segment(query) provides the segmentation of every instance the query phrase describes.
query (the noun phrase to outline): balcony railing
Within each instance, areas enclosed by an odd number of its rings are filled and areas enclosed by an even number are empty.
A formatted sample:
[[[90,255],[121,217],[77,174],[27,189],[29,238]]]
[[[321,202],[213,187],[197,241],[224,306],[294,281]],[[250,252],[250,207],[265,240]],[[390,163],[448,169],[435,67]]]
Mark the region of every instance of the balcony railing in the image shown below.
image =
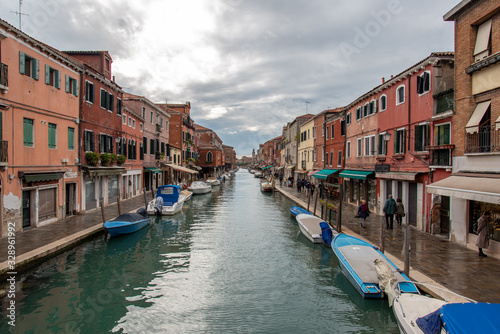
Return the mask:
[[[500,130],[496,130],[496,125],[488,125],[486,126],[480,126],[478,132],[470,134],[466,132],[465,135],[465,153],[477,153],[500,152]]]
[[[7,165],[8,161],[8,143],[9,142],[1,140],[3,141],[0,141],[0,165]]]
[[[7,89],[8,87],[8,67],[6,64],[0,63],[0,89]]]
[[[431,152],[430,156],[430,160],[429,162],[431,166],[451,167],[452,165],[451,156],[452,158],[452,151],[455,145],[438,145],[434,146],[426,146],[424,149]]]

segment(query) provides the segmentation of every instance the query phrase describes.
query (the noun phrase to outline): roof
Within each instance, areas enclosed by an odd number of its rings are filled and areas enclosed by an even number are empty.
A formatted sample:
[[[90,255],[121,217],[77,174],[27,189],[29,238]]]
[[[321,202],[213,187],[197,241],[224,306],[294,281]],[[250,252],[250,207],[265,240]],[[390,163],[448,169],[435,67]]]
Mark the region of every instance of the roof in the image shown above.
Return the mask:
[[[156,110],[166,114],[167,117],[170,117],[170,114],[166,111],[151,101],[147,98],[143,96],[135,95],[130,93],[126,93],[124,92],[123,96],[123,100],[126,101],[139,101],[145,103]]]
[[[198,124],[194,124],[195,130],[196,131],[213,131],[210,129],[205,127]]]
[[[478,0],[462,0],[461,2],[454,7],[442,17],[446,21],[454,21],[459,14],[474,4]]]

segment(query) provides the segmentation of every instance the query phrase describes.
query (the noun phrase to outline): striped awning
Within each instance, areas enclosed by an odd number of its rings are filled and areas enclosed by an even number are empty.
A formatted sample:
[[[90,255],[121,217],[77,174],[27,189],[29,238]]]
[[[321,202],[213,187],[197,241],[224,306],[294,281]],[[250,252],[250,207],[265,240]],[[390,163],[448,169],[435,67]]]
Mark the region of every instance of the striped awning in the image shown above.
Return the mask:
[[[54,172],[19,172],[19,174],[18,174],[20,178],[24,178],[26,182],[38,182],[47,181],[58,180],[62,178],[65,172],[63,171],[56,171]]]

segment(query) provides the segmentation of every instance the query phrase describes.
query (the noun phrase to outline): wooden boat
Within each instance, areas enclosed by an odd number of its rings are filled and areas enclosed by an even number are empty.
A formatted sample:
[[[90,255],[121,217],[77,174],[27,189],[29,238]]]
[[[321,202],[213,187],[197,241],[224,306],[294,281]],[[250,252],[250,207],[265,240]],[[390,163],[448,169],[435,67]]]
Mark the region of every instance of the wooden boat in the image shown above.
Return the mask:
[[[203,194],[211,192],[211,186],[205,182],[201,181],[194,181],[188,188],[189,191],[196,195],[197,194]]]
[[[311,214],[299,214],[294,217],[298,223],[300,230],[311,242],[316,243],[323,243],[322,229],[320,225],[321,223],[325,223],[329,226],[324,220]],[[332,229],[332,234],[337,234],[337,232]]]
[[[217,186],[221,184],[220,180],[219,180],[216,178],[211,177],[206,180],[206,183],[210,185],[211,186]]]
[[[113,237],[133,233],[141,229],[150,224],[151,220],[148,216],[146,211],[143,207],[135,213],[127,213],[120,215],[114,219],[104,223],[103,226],[112,238]]]
[[[263,174],[262,171],[257,171],[254,173],[254,177],[259,178],[263,178]]]
[[[271,192],[273,191],[273,187],[271,183],[269,181],[265,180],[261,182],[260,187],[261,191],[266,192]]]
[[[303,208],[297,206],[293,206],[290,208],[290,212],[293,217],[295,217],[299,214],[306,214],[313,215],[313,213]]]
[[[156,198],[149,202],[147,208],[147,213],[150,215],[172,215],[177,213],[181,211],[186,198],[181,192],[180,187],[176,185],[163,185],[158,188]]]
[[[190,200],[193,194],[192,192],[186,189],[185,189],[181,191],[181,193],[185,198],[184,202],[186,202]]]
[[[399,290],[406,293],[418,293],[418,290],[408,277],[397,268],[379,249],[360,239],[344,234],[338,234],[332,242],[332,248],[339,261],[342,270],[346,276],[353,285],[364,298],[383,298],[384,295],[382,290],[379,286],[379,281],[374,261],[378,259],[387,263],[390,267],[396,278]]]

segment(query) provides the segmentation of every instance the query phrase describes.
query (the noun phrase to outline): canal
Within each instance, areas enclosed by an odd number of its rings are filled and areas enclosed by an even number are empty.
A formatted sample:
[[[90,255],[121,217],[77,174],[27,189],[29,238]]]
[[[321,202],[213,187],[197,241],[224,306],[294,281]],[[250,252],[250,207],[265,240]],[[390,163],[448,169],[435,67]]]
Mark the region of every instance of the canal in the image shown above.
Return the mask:
[[[171,217],[159,217],[148,227],[135,234],[110,240],[99,237],[51,260],[23,275],[22,288],[16,299],[17,316],[16,327],[7,326],[6,303],[2,302],[2,319],[0,325],[0,333],[289,333],[398,333],[397,325],[386,300],[364,300],[342,274],[332,250],[321,245],[314,245],[300,233],[297,223],[291,218],[288,209],[295,204],[278,193],[274,194],[260,193],[259,180],[245,170],[240,170],[236,176],[210,194],[194,196],[181,213]]]

